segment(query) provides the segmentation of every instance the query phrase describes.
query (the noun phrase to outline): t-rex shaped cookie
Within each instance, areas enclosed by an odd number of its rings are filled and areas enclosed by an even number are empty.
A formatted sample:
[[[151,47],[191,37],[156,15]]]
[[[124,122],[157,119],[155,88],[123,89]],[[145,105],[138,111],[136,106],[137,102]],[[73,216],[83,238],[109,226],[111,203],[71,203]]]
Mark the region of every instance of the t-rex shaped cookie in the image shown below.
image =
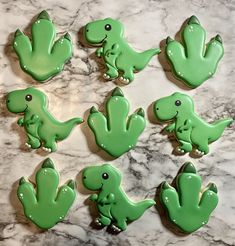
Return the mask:
[[[21,118],[17,122],[19,126],[23,126],[26,132],[28,139],[26,145],[34,149],[40,148],[42,144],[44,150],[51,152],[53,152],[57,150],[56,142],[63,140],[67,138],[73,128],[78,124],[82,123],[84,121],[80,118],[74,118],[65,122],[59,122],[48,112],[47,107],[47,99],[46,95],[42,92],[36,89],[31,87],[23,90],[18,90],[8,93],[6,101],[7,107],[10,112],[25,115]]]
[[[132,82],[134,79],[134,72],[138,72],[145,68],[145,67],[153,56],[160,53],[160,49],[150,49],[140,53],[135,51],[128,45],[127,41],[123,38],[124,29],[123,24],[116,20],[109,18],[103,20],[99,20],[88,23],[85,27],[85,38],[88,43],[95,46],[102,46],[96,50],[97,56],[103,58],[107,68],[104,78],[111,80],[117,78],[121,74],[121,80],[126,83]]]
[[[47,80],[62,71],[65,63],[71,58],[72,54],[72,45],[70,37],[68,33],[67,33],[62,37],[55,42],[54,42],[56,34],[54,25],[50,19],[49,15],[46,11],[42,11],[37,18],[37,20],[33,23],[31,31],[32,35],[32,44],[28,37],[18,29],[15,33],[13,44],[14,49],[19,58],[21,68],[30,75],[36,80],[41,82]]]
[[[208,222],[210,215],[216,207],[218,203],[217,187],[214,183],[210,183],[206,188],[202,190],[202,184],[201,177],[197,173],[195,168],[192,163],[185,163],[177,176],[176,181],[176,189],[165,182],[161,185],[160,200],[162,203],[168,214],[170,221],[175,224],[178,228],[184,232],[189,233],[197,230]]]
[[[127,222],[134,221],[141,217],[144,212],[149,208],[155,204],[155,201],[151,199],[146,199],[140,202],[135,203],[129,199],[121,187],[121,175],[119,171],[110,164],[104,164],[100,166],[93,166],[85,168],[82,175],[85,188],[92,191],[98,191],[98,194],[94,194],[90,196],[91,200],[97,203],[97,206],[99,214],[99,218],[96,219],[96,224],[105,226],[112,225],[113,229],[119,232],[125,230],[127,226]]]
[[[128,117],[129,109],[129,102],[124,96],[120,88],[117,88],[113,90],[112,94],[106,103],[106,117],[94,107],[91,108],[89,117],[88,118],[88,122],[89,126],[92,130],[94,132],[97,145],[104,150],[114,157],[118,157],[133,148],[134,148],[140,135],[143,131],[146,125],[146,122],[144,114],[144,111],[141,107],[139,110]]]
[[[224,51],[221,37],[218,35],[211,39],[209,43],[205,45],[206,34],[205,30],[200,24],[199,20],[194,16],[192,16],[184,27],[182,33],[182,38],[183,44],[168,37],[166,41],[166,47],[165,52],[168,59],[172,67],[174,74],[177,78],[181,80],[188,86],[194,88],[200,85],[214,74],[217,68],[218,64],[224,53]]]
[[[200,155],[208,154],[209,150],[208,144],[213,142],[220,138],[225,128],[233,121],[232,118],[222,119],[210,124],[201,119],[194,111],[194,104],[192,99],[187,95],[178,92],[168,96],[160,99],[155,102],[154,107],[154,113],[157,119],[161,121],[173,121],[164,129],[168,132],[173,132],[178,140],[180,145],[175,149],[181,153],[191,152],[194,145],[196,148],[196,153]]]
[[[32,182],[28,182],[23,178],[21,178],[17,192],[18,197],[24,208],[24,212],[26,217],[39,227],[43,229],[48,229],[53,227],[57,223],[63,220],[74,201],[76,196],[75,187],[74,181],[69,181],[67,185],[63,185],[58,190],[59,178],[59,174],[55,169],[52,160],[48,158],[43,163],[41,167],[36,174],[36,192]]]

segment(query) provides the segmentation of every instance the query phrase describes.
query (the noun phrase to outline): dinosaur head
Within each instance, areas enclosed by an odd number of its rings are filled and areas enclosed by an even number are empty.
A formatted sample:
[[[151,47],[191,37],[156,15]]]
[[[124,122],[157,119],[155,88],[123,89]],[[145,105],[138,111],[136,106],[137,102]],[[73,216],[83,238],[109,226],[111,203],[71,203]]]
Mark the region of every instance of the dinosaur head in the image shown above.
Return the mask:
[[[161,98],[154,103],[154,113],[157,119],[161,121],[171,120],[172,119],[176,118],[180,115],[187,114],[194,111],[194,105],[192,100],[188,95],[177,92],[169,96]]]
[[[100,166],[93,166],[85,168],[82,175],[83,183],[83,184],[86,188],[90,190],[95,191],[102,189],[106,189],[109,190],[120,186],[121,180],[121,175],[119,171],[111,165],[109,164],[104,164]]]
[[[32,87],[29,88],[21,90],[16,90],[11,92],[7,95],[6,104],[9,111],[13,113],[24,113],[31,110],[37,111],[37,108],[41,108],[45,106],[46,106],[47,100],[46,95],[40,91]]]
[[[85,27],[85,38],[89,44],[97,44],[97,45],[101,44],[106,41],[111,39],[116,42],[119,38],[123,36],[124,28],[122,24],[118,21],[111,18],[107,18],[105,19],[96,21],[88,23]]]

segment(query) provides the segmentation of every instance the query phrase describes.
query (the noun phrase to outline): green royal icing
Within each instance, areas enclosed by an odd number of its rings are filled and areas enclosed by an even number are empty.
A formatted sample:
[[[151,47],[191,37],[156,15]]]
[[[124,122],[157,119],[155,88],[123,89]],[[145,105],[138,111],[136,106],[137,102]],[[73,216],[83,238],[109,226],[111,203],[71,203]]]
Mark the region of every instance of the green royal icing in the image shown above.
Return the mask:
[[[121,231],[125,230],[127,226],[127,222],[134,221],[141,217],[146,210],[155,204],[155,201],[151,199],[146,199],[142,201],[136,203],[130,200],[120,186],[121,184],[121,175],[119,171],[110,164],[106,164],[99,166],[93,166],[85,168],[82,175],[83,179],[83,184],[86,189],[99,192],[90,196],[90,199],[96,203],[99,214],[99,218],[97,218],[95,222],[99,225],[106,226],[111,225],[113,229],[117,231]]]
[[[206,37],[206,33],[204,29],[196,17],[192,16],[187,23],[183,29],[182,34],[182,39],[183,43],[178,42],[168,37],[166,41],[166,47],[165,52],[168,59],[172,67],[175,76],[179,79],[183,81],[188,86],[194,88],[200,85],[214,74],[217,68],[217,66],[224,53],[224,51],[221,37],[218,35],[210,40],[210,41],[206,46],[205,41]]]
[[[53,152],[57,150],[56,141],[60,141],[68,137],[73,128],[78,124],[82,123],[84,121],[80,118],[74,118],[65,122],[59,122],[48,112],[47,107],[47,99],[46,95],[42,92],[36,89],[31,87],[23,90],[18,90],[8,93],[6,101],[7,107],[10,112],[25,115],[17,121],[18,125],[24,127],[28,138],[26,145],[34,149],[40,148],[41,144],[45,151]]]
[[[210,215],[216,207],[218,203],[217,187],[214,183],[210,183],[202,192],[201,187],[202,183],[201,178],[196,172],[196,170],[192,163],[185,163],[182,168],[176,179],[176,189],[165,182],[161,185],[160,199],[162,203],[168,214],[170,221],[175,224],[178,228],[187,233],[190,233],[195,231],[207,223]]]
[[[76,196],[75,190],[75,186],[74,181],[71,180],[67,185],[63,185],[58,190],[59,178],[59,174],[54,168],[52,160],[48,158],[43,163],[41,167],[36,174],[36,192],[32,183],[28,182],[23,178],[21,178],[17,192],[18,197],[24,208],[24,212],[26,217],[39,227],[43,229],[48,229],[53,227],[57,223],[63,220],[74,201]]]
[[[47,12],[43,10],[39,15],[36,21],[33,23],[31,31],[32,35],[32,44],[29,38],[25,35],[18,29],[15,33],[13,44],[14,49],[19,58],[21,68],[27,73],[31,75],[34,79],[41,82],[47,80],[52,77],[56,75],[63,70],[64,65],[72,56],[72,46],[70,37],[68,33],[67,33],[62,37],[55,42],[54,42],[56,34],[54,26]]]
[[[145,68],[145,67],[153,56],[160,53],[160,49],[150,49],[140,53],[135,51],[128,45],[127,41],[123,38],[124,30],[123,24],[116,20],[109,18],[105,18],[107,19],[94,21],[85,25],[85,38],[87,42],[91,45],[98,46],[102,46],[96,50],[96,54],[98,57],[102,57],[106,65],[107,70],[104,74],[104,78],[110,80],[117,78],[121,74],[120,78],[123,82],[128,83],[134,81],[134,72],[138,72]]]
[[[89,117],[88,118],[88,123],[95,136],[96,142],[98,146],[114,157],[118,157],[133,148],[134,148],[137,142],[138,138],[143,131],[146,125],[146,121],[144,115],[144,110],[140,108],[139,110],[128,117],[129,109],[129,103],[122,93],[121,89],[117,87],[113,92],[106,104],[106,117],[94,107],[91,108]]]
[[[157,119],[163,122],[168,121],[172,122],[164,129],[168,132],[174,133],[180,145],[175,149],[181,153],[191,152],[193,149],[193,147],[196,147],[196,154],[201,155],[208,154],[209,150],[209,144],[215,141],[220,138],[224,130],[233,120],[232,118],[222,119],[210,124],[206,122],[197,115],[194,111],[194,104],[192,99],[187,95],[178,92],[169,96],[161,98],[154,103],[154,113]]]

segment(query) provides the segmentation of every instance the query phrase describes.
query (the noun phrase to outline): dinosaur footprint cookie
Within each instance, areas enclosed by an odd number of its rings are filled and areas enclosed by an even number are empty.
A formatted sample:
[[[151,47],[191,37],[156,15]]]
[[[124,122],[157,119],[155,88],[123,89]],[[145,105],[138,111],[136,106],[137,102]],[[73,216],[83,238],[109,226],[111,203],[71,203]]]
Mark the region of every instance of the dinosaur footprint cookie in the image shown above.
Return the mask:
[[[209,41],[209,43],[205,44],[206,37],[206,33],[204,29],[200,24],[199,20],[195,16],[191,16],[183,29],[182,34],[182,44],[168,37],[166,41],[166,46],[165,53],[167,58],[171,65],[174,74],[177,78],[181,80],[188,86],[192,88],[195,88],[199,86],[205,81],[211,77],[215,72],[217,68],[218,64],[224,53],[224,50],[221,37],[217,35]]]
[[[25,34],[18,29],[15,33],[13,44],[14,49],[19,58],[21,68],[27,73],[32,76],[36,80],[42,82],[49,79],[57,74],[63,70],[64,65],[72,56],[72,45],[70,37],[68,33],[67,33],[62,37],[55,41],[56,34],[54,25],[50,19],[49,15],[46,11],[42,11],[37,18],[37,20],[33,23],[31,31],[32,35],[32,43],[30,40]]]
[[[168,184],[169,183],[165,182],[161,185],[160,200],[167,213],[170,220],[174,225],[184,232],[191,233],[197,230],[208,222],[210,216],[213,211],[216,207],[218,203],[217,187],[214,183],[210,183],[207,187],[202,190],[202,184],[201,177],[197,173],[195,168],[192,163],[185,163],[182,168],[176,179],[176,189]]]
[[[94,107],[91,108],[89,117],[88,118],[88,122],[89,126],[94,133],[97,145],[105,151],[114,157],[118,157],[133,148],[134,148],[137,142],[138,138],[143,131],[146,125],[146,122],[144,114],[144,110],[140,108],[139,110],[128,117],[129,109],[129,103],[122,93],[121,89],[117,87],[112,93],[106,104],[106,117]]]
[[[26,145],[33,149],[37,149],[42,146],[44,150],[49,152],[53,152],[57,150],[57,146],[56,142],[61,141],[68,137],[73,128],[78,124],[82,123],[84,121],[80,118],[74,118],[69,120],[65,122],[60,122],[55,119],[48,111],[47,106],[47,96],[42,92],[32,87],[22,90],[18,90],[11,92],[7,95],[6,104],[9,111],[13,113],[19,114],[23,114],[23,117],[18,120],[18,125],[24,127],[28,138]]]
[[[93,166],[85,168],[82,176],[83,180],[83,184],[85,188],[91,191],[97,191],[97,193],[90,196],[90,200],[94,201],[96,203],[99,215],[95,222],[101,226],[111,226],[112,229],[117,232],[124,231],[127,226],[127,222],[131,222],[136,220],[141,217],[146,210],[154,205],[155,201],[151,199],[146,199],[139,202],[134,202],[129,199],[121,187],[121,173],[115,168],[109,164],[104,164],[100,166]]]
[[[75,189],[75,184],[73,180],[69,181],[67,185],[63,185],[58,190],[59,178],[59,174],[55,169],[52,160],[48,158],[43,163],[41,167],[36,174],[36,190],[31,182],[27,182],[25,178],[21,178],[17,192],[17,195],[24,208],[24,213],[26,217],[39,227],[43,229],[48,229],[52,228],[55,224],[63,220],[74,201],[76,196]]]
[[[197,115],[194,111],[194,105],[193,101],[190,96],[177,92],[176,93],[158,100],[154,104],[154,113],[157,119],[162,122],[166,122],[170,121],[170,124],[164,129],[170,133],[174,133],[179,143],[179,146],[175,148],[177,152],[182,153],[191,152],[195,146],[195,151],[197,155],[201,156],[209,153],[209,144],[215,141],[220,138],[223,133],[225,128],[233,122],[232,118],[222,119],[217,121],[210,124],[206,122]]]
[[[120,78],[124,83],[128,84],[134,80],[134,72],[138,72],[144,69],[149,62],[151,58],[155,55],[160,53],[160,49],[150,49],[143,52],[137,52],[131,48],[123,36],[124,32],[124,28],[123,24],[116,20],[110,18],[106,18],[106,19],[94,21],[89,23],[85,26],[85,39],[88,44],[95,46],[101,46],[97,49],[96,54],[98,57],[102,57],[106,65],[107,70],[103,75],[105,79],[111,80],[115,79],[120,76]]]

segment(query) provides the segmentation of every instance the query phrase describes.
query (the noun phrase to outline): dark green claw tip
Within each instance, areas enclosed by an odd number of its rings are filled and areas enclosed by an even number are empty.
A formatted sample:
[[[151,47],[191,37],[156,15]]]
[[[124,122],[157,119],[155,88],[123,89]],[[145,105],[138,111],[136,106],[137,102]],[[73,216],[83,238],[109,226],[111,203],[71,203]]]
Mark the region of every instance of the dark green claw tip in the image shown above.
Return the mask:
[[[200,25],[200,23],[198,19],[195,15],[193,15],[189,18],[188,23],[189,24],[196,24]]]
[[[21,177],[20,181],[19,179],[19,185],[23,185],[22,184],[26,183],[26,181],[24,177]]]
[[[64,38],[70,41],[71,41],[71,37],[69,33],[66,33],[64,36]]]
[[[215,37],[215,41],[216,40],[222,44],[223,42],[221,37],[218,33]]]
[[[23,32],[18,29],[15,31],[14,37],[15,36],[16,37],[23,34]]]
[[[48,12],[44,10],[39,14],[37,19],[45,19],[50,20],[50,17],[48,13],[46,13]]]
[[[50,168],[54,169],[54,165],[52,160],[49,158],[48,158],[43,162],[42,167],[43,168]]]
[[[164,181],[161,186],[162,189],[168,189],[172,187],[167,183],[169,182]]]
[[[137,114],[143,117],[145,117],[145,113],[143,109],[141,108],[139,108],[137,112]]]
[[[211,183],[208,185],[208,189],[216,193],[218,192],[218,191],[217,187],[215,183]]]
[[[113,90],[112,95],[113,96],[120,96],[124,97],[124,95],[122,91],[119,87],[117,87]]]
[[[196,173],[196,169],[194,165],[190,162],[186,162],[183,167],[182,170],[182,172],[187,173]]]
[[[98,111],[95,106],[92,106],[90,110],[91,115],[93,113],[97,113]]]
[[[166,44],[168,44],[174,40],[169,36],[166,38]]]
[[[75,181],[71,180],[70,180],[67,185],[72,189],[74,190],[75,188]]]

